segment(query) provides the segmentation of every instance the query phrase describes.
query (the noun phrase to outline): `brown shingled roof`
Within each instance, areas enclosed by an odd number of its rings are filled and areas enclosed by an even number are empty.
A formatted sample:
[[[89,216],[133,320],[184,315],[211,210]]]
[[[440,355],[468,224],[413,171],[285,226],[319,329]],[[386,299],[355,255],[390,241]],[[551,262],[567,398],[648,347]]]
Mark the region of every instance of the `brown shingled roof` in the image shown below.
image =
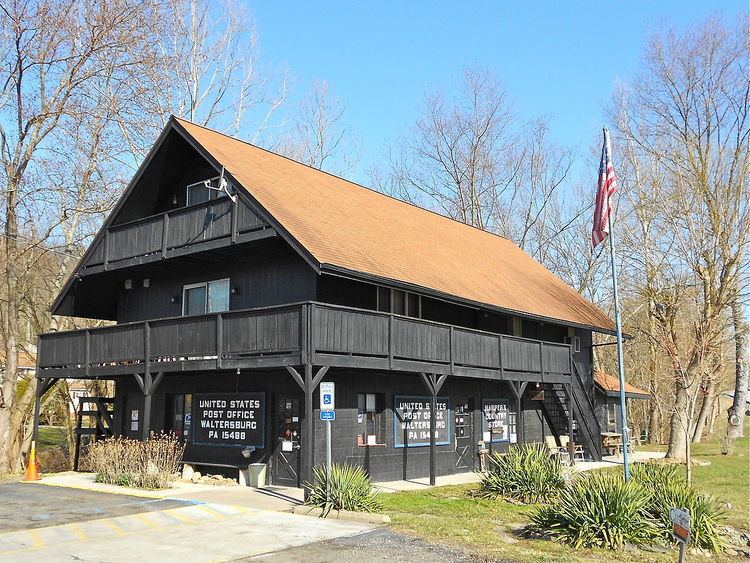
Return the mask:
[[[605,393],[612,394],[619,394],[620,391],[619,378],[600,371],[594,371],[594,381]],[[636,387],[626,382],[625,383],[625,391],[626,395],[651,397],[650,393],[647,391]]]
[[[609,317],[510,241],[401,201],[187,121],[176,119],[177,123],[237,181],[320,265],[409,284],[476,303],[610,332],[615,328]]]

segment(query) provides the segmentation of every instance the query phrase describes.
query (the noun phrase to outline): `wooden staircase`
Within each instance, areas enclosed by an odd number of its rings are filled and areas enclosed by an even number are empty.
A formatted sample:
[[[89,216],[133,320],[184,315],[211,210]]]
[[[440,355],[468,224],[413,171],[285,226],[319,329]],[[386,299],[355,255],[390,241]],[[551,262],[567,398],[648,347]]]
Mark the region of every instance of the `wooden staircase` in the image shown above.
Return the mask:
[[[106,397],[81,397],[79,400],[76,425],[76,438],[74,462],[74,470],[78,472],[82,441],[85,446],[95,441],[113,436],[114,430],[113,414],[114,410],[114,399]],[[83,436],[87,437],[84,443]],[[86,417],[86,425],[83,424]]]
[[[575,443],[583,446],[587,458],[601,460],[601,432],[599,423],[593,403],[586,390],[575,363],[571,362],[574,367],[572,390],[573,398],[572,404],[573,408],[573,438]],[[542,404],[544,416],[556,439],[560,444],[560,436],[569,435],[568,398],[567,393],[563,384],[546,384],[544,398]]]

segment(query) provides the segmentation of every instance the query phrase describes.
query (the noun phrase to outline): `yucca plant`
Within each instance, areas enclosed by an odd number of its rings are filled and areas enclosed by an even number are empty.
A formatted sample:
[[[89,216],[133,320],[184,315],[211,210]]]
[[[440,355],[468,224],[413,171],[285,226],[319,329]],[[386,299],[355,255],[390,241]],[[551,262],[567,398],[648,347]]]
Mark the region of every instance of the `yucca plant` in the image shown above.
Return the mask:
[[[540,507],[531,517],[530,529],[535,532],[552,536],[556,540],[577,548],[586,547],[600,547],[612,549],[621,549],[627,544],[637,545],[651,542],[659,538],[660,530],[657,523],[648,511],[650,498],[649,491],[635,480],[626,482],[619,475],[594,474],[579,476],[562,491],[552,504]]]
[[[377,493],[373,489],[369,476],[361,466],[345,464],[332,464],[330,474],[325,465],[313,468],[314,484],[305,483],[310,492],[305,504],[322,508],[322,517],[327,516],[331,510],[344,510],[364,512],[375,512],[382,509],[382,504]],[[326,496],[327,486],[329,495],[327,500]]]
[[[507,498],[527,503],[547,502],[558,494],[565,484],[561,465],[558,459],[550,456],[546,448],[537,444],[512,445],[506,454],[493,453],[490,457],[488,472],[482,480],[479,496],[490,499]]]
[[[645,464],[634,464],[631,471],[632,479],[645,487],[650,492],[649,511],[653,518],[661,522],[661,538],[667,542],[673,541],[670,514],[671,508],[680,508],[689,510],[691,524],[690,545],[716,552],[724,550],[718,526],[725,515],[715,498],[709,495],[699,494],[695,488],[688,484],[676,465],[647,463]]]

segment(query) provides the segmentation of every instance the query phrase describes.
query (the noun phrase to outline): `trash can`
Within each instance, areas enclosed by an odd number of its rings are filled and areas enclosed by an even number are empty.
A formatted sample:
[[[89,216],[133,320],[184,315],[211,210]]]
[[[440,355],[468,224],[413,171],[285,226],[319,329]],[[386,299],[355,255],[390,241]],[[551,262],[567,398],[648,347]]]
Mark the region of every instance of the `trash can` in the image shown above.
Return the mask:
[[[264,487],[266,485],[267,465],[264,463],[252,463],[248,465],[248,473],[247,486],[258,488]]]

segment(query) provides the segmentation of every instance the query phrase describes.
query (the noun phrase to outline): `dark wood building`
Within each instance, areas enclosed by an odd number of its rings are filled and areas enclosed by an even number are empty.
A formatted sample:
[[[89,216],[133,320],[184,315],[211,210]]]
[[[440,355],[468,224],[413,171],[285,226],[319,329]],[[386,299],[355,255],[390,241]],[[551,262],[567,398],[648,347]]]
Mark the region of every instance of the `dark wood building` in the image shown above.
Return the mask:
[[[508,240],[446,218],[188,122],[172,118],[53,305],[54,314],[114,321],[111,326],[39,335],[37,376],[42,394],[59,378],[102,378],[116,381],[111,429],[114,434],[146,439],[151,431],[176,432],[187,440],[185,458],[197,464],[222,464],[267,463],[271,482],[297,486],[310,479],[312,466],[324,460],[323,423],[319,420],[318,387],[322,380],[336,383],[336,420],[333,424],[333,461],[363,464],[375,480],[411,478],[435,474],[471,471],[477,467],[480,449],[503,449],[513,442],[542,442],[546,436],[572,435],[592,459],[601,457],[600,421],[592,369],[592,330],[613,334],[612,320]]]

